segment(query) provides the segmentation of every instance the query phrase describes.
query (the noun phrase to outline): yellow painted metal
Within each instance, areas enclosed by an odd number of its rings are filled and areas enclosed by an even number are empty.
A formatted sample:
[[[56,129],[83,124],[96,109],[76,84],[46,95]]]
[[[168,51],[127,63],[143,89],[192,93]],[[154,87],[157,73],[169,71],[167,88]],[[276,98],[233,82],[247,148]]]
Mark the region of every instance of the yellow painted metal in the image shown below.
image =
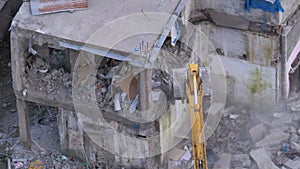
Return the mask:
[[[43,163],[41,161],[37,160],[36,161],[30,164],[29,169],[44,169]]]
[[[190,70],[189,75],[189,84],[186,85],[186,90],[190,106],[190,112],[192,127],[192,135],[193,155],[195,164],[194,165],[194,169],[208,169],[207,163],[206,150],[205,140],[204,133],[204,123],[202,106],[203,96],[203,84],[200,78],[199,77],[199,71],[198,64],[190,64],[189,66]]]

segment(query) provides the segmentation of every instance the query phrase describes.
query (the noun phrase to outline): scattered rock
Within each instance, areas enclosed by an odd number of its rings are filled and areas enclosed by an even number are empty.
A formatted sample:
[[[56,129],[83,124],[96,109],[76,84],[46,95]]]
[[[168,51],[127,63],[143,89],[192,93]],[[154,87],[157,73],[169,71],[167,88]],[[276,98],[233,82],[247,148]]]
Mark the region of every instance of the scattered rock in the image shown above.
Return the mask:
[[[17,110],[13,108],[13,109],[10,110],[11,113],[15,113]]]
[[[229,118],[232,119],[236,119],[240,116],[235,114],[234,114],[230,114]]]
[[[231,161],[232,155],[230,154],[224,153],[226,154],[222,154],[220,157],[219,161],[216,162],[213,169],[231,169]]]
[[[295,112],[299,112],[300,110],[300,99],[297,100],[289,103],[288,102],[288,106],[291,111]]]
[[[235,113],[237,110],[235,106],[232,106],[225,108],[223,112],[223,116],[226,117],[230,115],[231,113]]]
[[[4,108],[5,108],[9,105],[7,103],[3,103],[2,106]]]
[[[279,169],[272,161],[267,152],[264,148],[258,148],[260,149],[252,150],[251,150],[250,154],[251,156],[257,164],[258,168],[259,169]]]

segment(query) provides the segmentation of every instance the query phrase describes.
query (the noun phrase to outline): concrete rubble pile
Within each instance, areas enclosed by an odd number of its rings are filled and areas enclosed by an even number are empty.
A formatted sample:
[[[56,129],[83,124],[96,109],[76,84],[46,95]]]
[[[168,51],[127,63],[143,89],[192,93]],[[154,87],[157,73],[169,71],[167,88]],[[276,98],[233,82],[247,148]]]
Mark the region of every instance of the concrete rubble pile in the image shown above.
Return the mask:
[[[1,109],[3,110],[3,117],[5,114],[5,121],[1,121],[0,126],[11,125],[6,131],[5,127],[1,127],[0,134],[0,154],[1,158],[0,165],[1,168],[9,168],[8,165],[11,164],[11,168],[29,168],[29,166],[36,163],[39,164],[45,168],[64,168],[62,169],[75,168],[83,169],[87,167],[87,163],[83,161],[79,161],[75,160],[70,157],[66,156],[60,152],[59,147],[59,141],[54,139],[59,139],[57,128],[56,115],[57,111],[53,108],[38,106],[31,105],[30,108],[32,111],[30,117],[33,123],[31,130],[33,144],[32,145],[31,150],[25,150],[22,145],[19,139],[18,125],[14,123],[17,122],[14,118],[15,111],[12,111],[15,105],[9,102],[6,102],[1,105]]]
[[[31,55],[26,59],[27,63],[26,70],[28,78],[28,82],[24,77],[25,82],[25,86],[30,89],[37,92],[44,92],[48,94],[55,94],[66,95],[66,97],[70,97],[72,92],[71,88],[72,82],[72,78],[70,73],[64,65],[64,61],[65,57],[64,51],[59,51],[53,50],[51,54],[52,55],[46,54],[42,56],[36,55]]]
[[[271,112],[265,111],[256,111],[239,106],[235,106],[227,107],[224,112],[223,117],[218,127],[211,138],[208,139],[208,149],[210,149],[220,158],[214,165],[214,169],[222,169],[226,168],[231,169],[244,169],[248,168],[255,169],[296,169],[300,168],[300,128],[299,123],[300,117],[299,104],[299,98],[288,101],[287,108],[281,105],[273,107]],[[210,157],[208,154],[208,161]]]

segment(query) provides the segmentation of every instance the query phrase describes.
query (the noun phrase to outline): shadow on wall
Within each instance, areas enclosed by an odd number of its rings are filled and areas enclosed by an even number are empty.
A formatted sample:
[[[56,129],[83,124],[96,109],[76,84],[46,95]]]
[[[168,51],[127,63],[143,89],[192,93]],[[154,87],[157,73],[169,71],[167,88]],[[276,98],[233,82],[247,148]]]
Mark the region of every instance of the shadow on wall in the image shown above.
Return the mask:
[[[8,35],[9,34],[8,31],[10,27],[11,23],[12,20],[15,15],[18,11],[23,1],[21,0],[8,0],[2,8],[1,10],[0,8],[0,40],[4,40]]]

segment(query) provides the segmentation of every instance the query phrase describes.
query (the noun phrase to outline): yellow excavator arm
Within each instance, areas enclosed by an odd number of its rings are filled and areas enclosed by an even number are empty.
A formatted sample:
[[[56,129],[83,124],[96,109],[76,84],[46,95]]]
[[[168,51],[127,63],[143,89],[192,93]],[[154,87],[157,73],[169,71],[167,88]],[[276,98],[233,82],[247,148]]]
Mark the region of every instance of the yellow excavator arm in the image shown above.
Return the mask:
[[[204,127],[203,112],[202,108],[203,92],[203,83],[199,76],[199,69],[198,64],[190,64],[189,67],[189,74],[188,79],[189,77],[188,83],[186,86],[186,90],[190,107],[190,112],[192,127],[192,143],[193,149],[194,165],[194,169],[208,169],[206,155],[206,149],[204,133]]]

